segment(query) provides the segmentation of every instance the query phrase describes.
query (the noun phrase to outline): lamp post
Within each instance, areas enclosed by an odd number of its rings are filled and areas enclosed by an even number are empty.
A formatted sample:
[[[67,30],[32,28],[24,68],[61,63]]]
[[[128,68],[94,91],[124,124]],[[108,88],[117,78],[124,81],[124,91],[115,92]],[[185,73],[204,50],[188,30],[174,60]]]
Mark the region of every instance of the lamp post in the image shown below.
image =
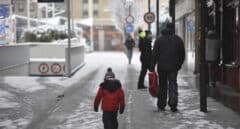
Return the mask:
[[[70,20],[71,16],[70,9],[70,0],[67,0],[67,10],[68,24],[68,41],[67,56],[67,76],[70,77],[71,75],[71,56],[70,52],[71,48],[71,31]]]
[[[156,0],[156,16],[157,14],[156,18],[157,16],[156,25],[156,33],[157,31],[156,38],[158,36],[160,32],[159,27],[159,0]]]
[[[206,43],[205,36],[206,38],[205,26],[206,28],[206,8],[207,10],[206,4],[206,0],[201,0],[197,1],[200,2],[200,13],[201,19],[200,24],[201,30],[200,47],[200,51],[201,55],[200,60],[200,111],[205,112],[207,112],[207,90],[206,79],[207,69],[205,53]]]
[[[151,8],[150,7],[151,2],[152,1],[148,0],[148,12],[151,12]],[[148,26],[148,30],[151,31],[151,24],[149,22]]]
[[[175,0],[169,0],[169,13],[172,19],[172,21],[174,28],[175,28]],[[173,31],[174,31],[175,34],[175,29]]]
[[[30,0],[27,0],[27,28],[30,29]]]

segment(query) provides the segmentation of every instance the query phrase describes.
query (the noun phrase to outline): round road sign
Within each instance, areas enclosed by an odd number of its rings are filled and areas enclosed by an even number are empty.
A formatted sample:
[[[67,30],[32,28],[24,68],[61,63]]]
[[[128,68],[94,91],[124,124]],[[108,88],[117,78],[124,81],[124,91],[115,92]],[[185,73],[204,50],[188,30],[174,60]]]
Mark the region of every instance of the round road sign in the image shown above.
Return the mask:
[[[154,22],[155,18],[155,17],[154,13],[150,12],[148,12],[144,14],[144,21],[149,24],[153,22]]]
[[[56,74],[61,72],[62,68],[60,64],[56,63],[53,63],[51,66],[51,72]]]
[[[126,28],[126,32],[129,33],[133,32],[134,30],[134,25],[132,24],[127,24]]]
[[[44,63],[41,63],[38,68],[39,72],[43,74],[47,73],[49,71],[49,67],[48,64]]]
[[[129,24],[134,23],[134,17],[130,15],[128,15],[125,20],[127,24],[128,23]]]

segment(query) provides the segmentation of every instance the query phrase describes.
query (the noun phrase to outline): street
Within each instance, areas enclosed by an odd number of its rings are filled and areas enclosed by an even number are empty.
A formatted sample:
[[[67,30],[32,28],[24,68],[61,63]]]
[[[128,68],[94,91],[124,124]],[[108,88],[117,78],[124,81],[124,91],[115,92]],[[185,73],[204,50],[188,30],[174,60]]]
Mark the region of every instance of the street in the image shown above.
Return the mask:
[[[202,113],[199,109],[199,93],[196,87],[196,77],[190,72],[184,70],[180,71],[178,78],[179,92],[179,103],[178,107],[179,111],[173,114],[167,106],[166,111],[158,111],[156,104],[156,99],[151,97],[148,90],[137,90],[137,83],[140,70],[139,53],[135,51],[133,57],[132,64],[129,65],[127,58],[123,52],[96,52],[87,54],[85,58],[86,64],[70,78],[60,76],[56,77],[50,76],[45,77],[29,76],[10,76],[0,77],[0,129],[103,129],[102,118],[102,113],[100,109],[97,113],[93,111],[93,102],[100,83],[103,81],[104,75],[108,67],[112,67],[113,71],[122,84],[125,94],[126,107],[123,115],[118,114],[119,124],[119,129],[240,129],[240,116],[220,103],[211,98],[208,98],[208,113]],[[148,83],[148,77],[146,74],[145,81],[146,86]]]

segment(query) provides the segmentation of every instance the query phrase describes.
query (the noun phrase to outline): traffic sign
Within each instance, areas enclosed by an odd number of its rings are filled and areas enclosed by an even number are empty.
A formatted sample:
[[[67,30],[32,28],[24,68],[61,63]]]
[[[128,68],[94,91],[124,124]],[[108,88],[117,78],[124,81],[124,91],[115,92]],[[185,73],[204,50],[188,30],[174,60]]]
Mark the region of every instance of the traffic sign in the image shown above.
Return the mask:
[[[133,23],[134,23],[134,17],[130,15],[128,15],[125,19],[126,23],[130,24]]]
[[[51,72],[56,74],[60,73],[62,69],[61,65],[57,63],[53,63],[51,66]]]
[[[43,74],[44,74],[48,73],[49,69],[49,67],[47,63],[41,63],[38,68],[39,72]]]
[[[134,25],[132,24],[127,24],[126,28],[126,32],[129,33],[133,32],[134,30]]]
[[[155,21],[155,17],[154,13],[150,12],[148,12],[144,14],[144,21],[149,24],[153,23]]]
[[[64,0],[38,0],[38,2],[64,2]]]

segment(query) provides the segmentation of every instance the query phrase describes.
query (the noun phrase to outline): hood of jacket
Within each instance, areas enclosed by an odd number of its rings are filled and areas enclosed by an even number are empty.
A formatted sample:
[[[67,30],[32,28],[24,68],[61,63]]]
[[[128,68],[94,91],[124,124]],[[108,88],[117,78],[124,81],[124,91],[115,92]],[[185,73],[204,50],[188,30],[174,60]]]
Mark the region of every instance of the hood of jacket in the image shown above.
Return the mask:
[[[120,87],[121,89],[121,84],[119,80],[115,79],[110,79],[106,80],[99,85],[106,90],[108,90],[110,92],[114,92],[118,90]]]
[[[174,31],[172,29],[168,28],[166,29],[165,29],[161,31],[162,35],[173,35],[174,33]]]

